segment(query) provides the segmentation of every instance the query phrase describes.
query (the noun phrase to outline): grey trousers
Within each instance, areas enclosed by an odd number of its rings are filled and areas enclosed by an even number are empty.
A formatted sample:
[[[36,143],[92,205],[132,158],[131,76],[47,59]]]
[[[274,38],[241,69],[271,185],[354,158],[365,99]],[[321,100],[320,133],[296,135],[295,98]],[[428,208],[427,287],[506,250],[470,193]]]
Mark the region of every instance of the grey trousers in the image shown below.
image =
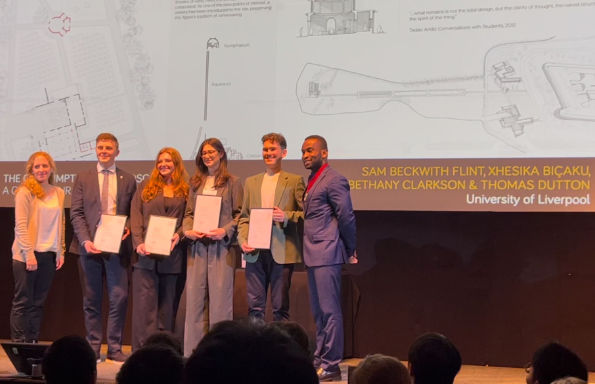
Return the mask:
[[[184,339],[184,356],[188,357],[212,325],[223,320],[231,320],[233,316],[233,293],[235,258],[235,254],[226,247],[221,241],[204,243],[197,241],[189,250],[187,264],[187,278],[185,287],[186,305],[186,313]]]

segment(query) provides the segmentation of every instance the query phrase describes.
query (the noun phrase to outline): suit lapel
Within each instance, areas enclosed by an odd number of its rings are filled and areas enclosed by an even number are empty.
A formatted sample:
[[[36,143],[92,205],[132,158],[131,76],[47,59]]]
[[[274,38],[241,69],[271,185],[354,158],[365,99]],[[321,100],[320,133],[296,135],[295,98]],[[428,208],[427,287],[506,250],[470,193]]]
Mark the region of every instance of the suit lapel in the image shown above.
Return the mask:
[[[276,206],[280,207],[281,205],[281,201],[285,192],[287,185],[287,181],[288,177],[287,174],[283,171],[281,171],[275,190],[274,206]]]
[[[100,196],[100,189],[98,177],[98,172],[96,167],[93,172],[90,173],[90,181],[93,185],[93,188],[91,188],[92,193],[96,195],[92,198],[97,201],[101,201]]]
[[[262,205],[262,198],[261,193],[262,185],[264,177],[264,173],[261,173],[256,176],[255,182],[256,182],[254,194],[254,198],[253,203],[254,203],[253,207],[261,207]]]
[[[327,166],[320,175],[313,185],[310,190],[307,194],[307,197],[304,202],[304,212],[307,212],[307,208],[308,208],[311,197],[322,183],[328,172],[329,167]]]
[[[116,212],[120,202],[121,192],[123,189],[122,182],[123,184],[123,178],[120,178],[120,169],[116,167],[116,185],[117,189],[116,200]]]
[[[158,193],[155,198],[155,207],[158,213],[158,215],[162,216],[166,216],[165,211],[165,198],[163,194],[164,193]]]

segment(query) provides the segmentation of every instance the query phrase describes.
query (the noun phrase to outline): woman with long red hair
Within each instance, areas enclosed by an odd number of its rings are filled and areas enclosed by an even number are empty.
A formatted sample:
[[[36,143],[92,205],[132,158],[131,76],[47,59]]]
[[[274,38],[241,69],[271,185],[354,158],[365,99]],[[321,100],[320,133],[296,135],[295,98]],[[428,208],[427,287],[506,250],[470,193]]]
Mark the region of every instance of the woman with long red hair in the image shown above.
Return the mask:
[[[150,335],[158,331],[173,331],[175,315],[179,300],[177,286],[184,273],[185,247],[180,241],[183,235],[182,224],[189,188],[186,171],[180,153],[174,148],[167,147],[160,150],[150,177],[139,186],[133,198],[131,208],[131,228],[133,245],[138,256],[133,266],[132,289],[133,298],[132,321],[132,350],[138,350]],[[151,215],[177,218],[176,230],[171,241],[171,252],[168,256],[152,254],[147,251],[144,241]]]

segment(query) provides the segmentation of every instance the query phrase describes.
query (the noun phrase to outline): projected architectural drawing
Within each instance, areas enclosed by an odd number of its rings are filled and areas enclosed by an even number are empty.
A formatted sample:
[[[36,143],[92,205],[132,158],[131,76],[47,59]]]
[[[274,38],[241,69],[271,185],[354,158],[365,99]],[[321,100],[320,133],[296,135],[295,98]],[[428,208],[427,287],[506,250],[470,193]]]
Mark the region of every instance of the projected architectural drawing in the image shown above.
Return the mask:
[[[541,0],[527,0],[522,4],[495,4],[488,0],[262,0],[247,2],[184,0],[143,2],[131,0],[0,0],[0,139],[0,160],[24,160],[29,153],[41,149],[50,150],[57,160],[83,160],[92,157],[92,139],[102,131],[112,132],[121,140],[121,160],[151,160],[164,145],[176,147],[186,159],[193,158],[204,137],[218,137],[226,144],[228,158],[254,160],[262,156],[257,138],[270,131],[282,132],[288,139],[289,159],[299,159],[299,143],[308,134],[323,134],[333,145],[334,159],[574,157],[595,157],[595,39],[591,37],[595,8],[590,3],[561,0],[545,8]],[[368,140],[370,132],[381,141]]]
[[[79,93],[73,93],[73,90],[62,90],[63,96],[49,96],[45,89],[46,102],[33,108],[32,110],[11,116],[6,123],[6,129],[2,133],[2,153],[8,159],[28,158],[33,149],[48,152],[61,159],[81,159],[94,157],[94,138],[84,139],[84,132],[87,127],[87,121],[81,98]],[[11,129],[11,127],[20,127],[20,129]]]
[[[374,10],[356,10],[356,0],[310,0],[310,12],[307,13],[307,29],[301,33],[306,36],[313,36],[343,34],[350,34],[360,32],[374,32]]]
[[[560,118],[572,120],[575,119],[582,120],[595,121],[595,65],[585,66],[568,64],[548,63],[544,63],[543,69],[558,99],[561,107],[555,112]]]
[[[532,144],[526,133],[553,129],[568,130],[567,122],[561,120],[574,120],[578,124],[594,128],[595,114],[595,51],[585,55],[585,50],[592,41],[587,40],[555,41],[557,40],[504,44],[494,47],[485,54],[484,74],[463,79],[450,78],[420,82],[397,82],[373,77],[368,75],[311,63],[305,64],[297,80],[296,95],[301,111],[310,115],[335,115],[378,111],[390,102],[398,102],[406,105],[423,117],[435,119],[455,119],[481,122],[486,131],[521,151],[525,151]],[[568,62],[562,63],[550,63],[550,58],[559,56],[562,47]],[[436,110],[445,103],[451,107],[447,110]]]
[[[129,70],[129,62],[121,44],[113,44],[114,39],[125,39],[114,22],[116,11],[102,2],[85,2],[75,6],[67,1],[61,5],[71,10],[52,9],[52,2],[9,2],[4,15],[18,15],[18,19],[4,20],[3,33],[5,44],[0,44],[0,55],[7,58],[4,74],[11,81],[1,101],[0,132],[3,149],[0,154],[0,160],[25,160],[32,151],[49,151],[56,160],[82,160],[94,158],[94,139],[98,133],[106,131],[112,132],[121,139],[120,147],[126,148],[124,158],[142,158],[146,149],[144,133],[139,124],[138,106],[148,107],[153,102],[143,73],[150,69],[137,45],[133,70]]]

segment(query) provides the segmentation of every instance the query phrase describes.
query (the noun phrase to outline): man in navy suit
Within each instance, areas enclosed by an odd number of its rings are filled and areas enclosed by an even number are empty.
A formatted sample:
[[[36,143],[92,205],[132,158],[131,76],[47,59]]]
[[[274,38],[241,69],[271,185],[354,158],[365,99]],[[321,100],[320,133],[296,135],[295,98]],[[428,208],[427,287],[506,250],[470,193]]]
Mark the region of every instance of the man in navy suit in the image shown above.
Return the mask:
[[[302,160],[305,168],[311,170],[304,198],[304,229],[303,256],[307,269],[311,306],[316,326],[316,349],[314,355],[314,363],[317,367],[320,381],[330,381],[340,378],[339,364],[342,360],[344,343],[343,324],[341,305],[341,277],[342,263],[357,263],[356,244],[356,224],[347,179],[328,166],[328,150],[326,141],[322,136],[314,135],[306,138],[302,146]]]
[[[135,177],[115,167],[115,160],[119,153],[118,142],[115,136],[109,133],[103,133],[97,136],[96,143],[97,166],[78,175],[75,181],[71,199],[71,220],[75,234],[70,249],[71,253],[79,254],[79,270],[84,288],[83,308],[88,342],[94,350],[98,361],[100,357],[100,348],[103,337],[101,312],[103,292],[103,269],[105,271],[109,304],[107,331],[108,359],[117,362],[122,362],[127,358],[122,352],[122,336],[127,308],[128,288],[128,268],[130,264],[131,248],[128,227],[125,231],[119,254],[105,253],[96,248],[93,241],[102,214],[129,216],[131,199],[136,189]]]

